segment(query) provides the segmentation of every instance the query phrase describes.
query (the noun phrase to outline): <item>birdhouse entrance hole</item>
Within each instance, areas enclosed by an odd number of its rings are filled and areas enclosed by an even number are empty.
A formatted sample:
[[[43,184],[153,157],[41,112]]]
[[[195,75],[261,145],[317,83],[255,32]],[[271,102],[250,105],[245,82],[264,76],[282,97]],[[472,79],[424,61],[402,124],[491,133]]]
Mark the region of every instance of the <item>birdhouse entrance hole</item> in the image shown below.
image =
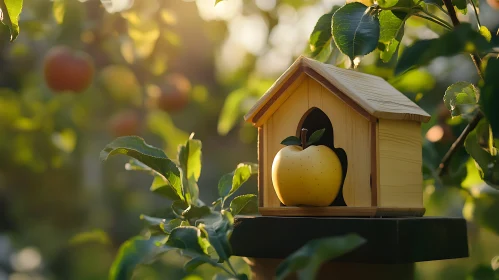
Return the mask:
[[[342,177],[342,181],[341,185],[340,190],[336,198],[330,206],[346,206],[343,196],[343,186],[347,172],[348,164],[347,155],[343,149],[334,147],[334,136],[333,127],[331,122],[326,114],[320,109],[316,107],[312,107],[304,114],[299,123],[297,129],[296,136],[299,137],[301,132],[302,127],[308,130],[307,136],[307,140],[311,135],[315,131],[322,129],[326,129],[325,130],[324,134],[320,140],[313,145],[323,145],[328,147],[334,151],[337,155],[340,160],[342,167],[343,172]]]

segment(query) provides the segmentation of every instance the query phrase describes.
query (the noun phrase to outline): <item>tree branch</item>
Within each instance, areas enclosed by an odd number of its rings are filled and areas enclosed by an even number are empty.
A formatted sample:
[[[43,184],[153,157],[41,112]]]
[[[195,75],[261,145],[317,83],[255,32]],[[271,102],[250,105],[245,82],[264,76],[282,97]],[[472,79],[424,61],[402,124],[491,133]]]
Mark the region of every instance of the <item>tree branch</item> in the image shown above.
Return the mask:
[[[459,18],[458,20],[457,15],[451,0],[443,0],[445,6],[448,12],[452,22],[454,26],[455,27],[459,25],[460,23]]]
[[[452,157],[457,151],[458,148],[462,146],[468,134],[475,129],[475,128],[484,115],[483,114],[479,109],[478,112],[473,118],[470,122],[465,128],[461,134],[451,146],[450,148],[444,156],[437,170],[438,177],[444,175],[447,170],[450,161]]]
[[[447,170],[447,168],[452,157],[456,152],[458,148],[462,146],[467,136],[470,132],[474,130],[478,123],[484,116],[482,112],[479,109],[478,112],[455,141],[447,152],[444,156],[437,170],[437,174],[440,176],[444,175]],[[448,12],[454,27],[459,26],[460,22],[458,18],[455,10],[451,0],[442,0]],[[478,75],[483,79],[481,68],[481,57],[475,53],[470,55],[473,62],[476,68]]]

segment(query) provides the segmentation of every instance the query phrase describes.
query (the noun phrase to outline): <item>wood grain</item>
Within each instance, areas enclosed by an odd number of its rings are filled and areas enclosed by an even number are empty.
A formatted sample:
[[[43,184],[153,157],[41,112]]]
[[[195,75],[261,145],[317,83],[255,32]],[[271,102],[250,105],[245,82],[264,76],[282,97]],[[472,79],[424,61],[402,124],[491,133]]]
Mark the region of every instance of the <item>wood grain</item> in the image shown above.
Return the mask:
[[[322,106],[320,107],[328,116],[333,126],[335,147],[344,149],[348,158],[348,169],[343,187],[343,195],[347,206],[371,206],[370,173],[371,175],[370,146],[369,121],[361,115],[353,108],[345,105],[343,101],[333,94],[327,89],[321,86],[322,98]],[[318,82],[310,78],[309,84],[318,84]]]
[[[333,66],[316,61],[312,59],[301,56],[293,63],[269,89],[255,105],[245,116],[245,120],[259,126],[267,120],[279,106],[280,99],[285,98],[286,91],[283,86],[288,87],[293,84],[292,80],[303,76],[296,73],[304,73],[308,68],[317,73],[344,94],[374,117],[379,118],[398,120],[411,120],[425,122],[430,120],[430,115],[423,110],[403,94],[398,91],[387,82],[379,77]]]
[[[281,105],[278,110],[274,113],[268,121],[272,123],[272,128],[267,131],[266,137],[269,148],[266,154],[269,158],[269,166],[265,169],[267,173],[272,174],[272,163],[275,156],[285,145],[280,144],[282,140],[289,136],[296,135],[297,127],[303,114],[307,113],[308,107],[308,83],[305,81],[298,86]],[[266,193],[270,190],[275,193],[270,174],[266,187]],[[271,199],[264,206],[280,206],[280,201]]]
[[[272,165],[274,157],[277,152],[273,153],[274,145],[272,141],[273,137],[272,130],[273,132],[273,123],[272,118],[265,123],[264,128],[264,164],[263,175],[264,179],[263,194],[263,206],[266,207],[270,206],[275,207],[279,206],[280,202],[275,191],[273,187],[272,180]]]
[[[264,135],[264,131],[263,127],[259,127],[258,130],[258,144],[257,142],[258,152],[257,156],[258,164],[258,203],[259,207],[263,207],[264,205],[264,172],[265,174],[264,167]]]
[[[391,207],[393,208],[385,207],[344,207],[340,206],[318,207],[292,207],[282,206],[280,207],[259,207],[259,213],[263,216],[278,216],[299,217],[303,216],[318,217],[336,216],[337,217],[384,217],[419,217],[424,216],[425,208]]]
[[[370,179],[371,201],[371,206],[378,206],[378,190],[379,186],[378,177],[379,179],[378,172],[378,147],[377,122],[370,121],[370,126],[370,165]]]
[[[379,122],[379,164],[380,188],[379,206],[384,207],[422,207],[423,203],[422,199],[423,181],[421,169],[422,167],[422,148],[421,126],[419,122],[411,121],[386,120],[382,119]]]

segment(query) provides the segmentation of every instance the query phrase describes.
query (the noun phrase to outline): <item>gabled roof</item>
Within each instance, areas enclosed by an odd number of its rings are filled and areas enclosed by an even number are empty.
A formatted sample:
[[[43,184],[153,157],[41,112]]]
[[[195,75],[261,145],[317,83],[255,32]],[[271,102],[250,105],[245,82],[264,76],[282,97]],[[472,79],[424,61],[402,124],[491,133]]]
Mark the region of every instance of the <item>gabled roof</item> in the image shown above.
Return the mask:
[[[245,120],[259,126],[269,118],[279,106],[270,106],[280,98],[284,99],[290,96],[282,93],[302,74],[306,74],[330,90],[348,104],[361,113],[368,114],[371,118],[378,119],[411,120],[422,122],[426,122],[430,120],[431,116],[400,92],[383,79],[379,77],[351,70],[339,68],[332,65],[322,63],[312,59],[301,56],[286,70],[258,101],[250,111],[245,116]],[[276,104],[282,104],[281,101]]]

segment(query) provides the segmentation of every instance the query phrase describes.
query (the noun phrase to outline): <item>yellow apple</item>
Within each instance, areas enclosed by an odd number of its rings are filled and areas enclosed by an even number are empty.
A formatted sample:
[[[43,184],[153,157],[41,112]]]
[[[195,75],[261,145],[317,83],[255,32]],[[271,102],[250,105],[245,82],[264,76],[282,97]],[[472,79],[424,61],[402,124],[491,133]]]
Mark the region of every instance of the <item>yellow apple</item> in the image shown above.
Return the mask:
[[[305,148],[295,145],[291,145],[283,148],[276,154],[272,166],[272,181],[278,197],[283,204],[287,206],[327,206],[331,204],[337,196],[341,186],[342,180],[342,168],[341,163],[335,152],[326,146],[310,146]]]

